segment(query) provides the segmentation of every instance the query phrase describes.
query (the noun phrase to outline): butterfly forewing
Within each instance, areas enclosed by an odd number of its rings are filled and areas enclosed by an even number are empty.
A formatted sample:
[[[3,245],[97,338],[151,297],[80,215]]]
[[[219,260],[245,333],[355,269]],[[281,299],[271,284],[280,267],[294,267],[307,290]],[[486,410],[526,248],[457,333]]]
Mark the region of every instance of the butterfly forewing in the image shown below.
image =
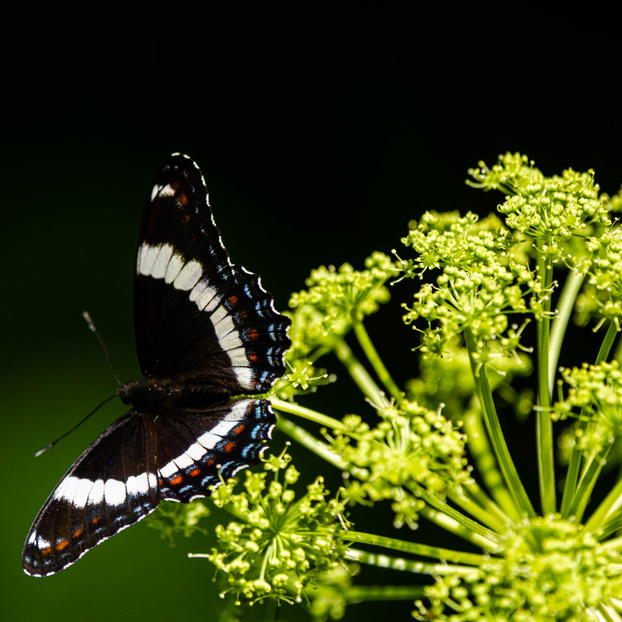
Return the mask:
[[[202,175],[196,164],[185,155],[173,154],[158,173],[141,222],[134,286],[136,346],[143,379],[120,387],[119,396],[133,408],[110,427],[82,454],[47,500],[33,524],[24,549],[23,563],[26,573],[37,576],[53,574],[73,563],[91,548],[152,512],[161,500],[187,501],[210,494],[213,486],[258,460],[276,420],[266,399],[234,396],[264,394],[284,372],[283,356],[291,343],[286,333],[291,321],[275,311],[271,296],[262,288],[259,277],[230,262],[213,220]]]
[[[157,174],[150,201],[145,208],[139,240],[135,285],[135,327],[138,355],[144,375],[189,378],[193,382],[221,387],[228,393],[263,393],[284,373],[283,356],[290,343],[286,333],[290,321],[275,311],[271,297],[261,286],[259,277],[230,262],[212,218],[202,175],[192,160],[182,155],[173,155]]]

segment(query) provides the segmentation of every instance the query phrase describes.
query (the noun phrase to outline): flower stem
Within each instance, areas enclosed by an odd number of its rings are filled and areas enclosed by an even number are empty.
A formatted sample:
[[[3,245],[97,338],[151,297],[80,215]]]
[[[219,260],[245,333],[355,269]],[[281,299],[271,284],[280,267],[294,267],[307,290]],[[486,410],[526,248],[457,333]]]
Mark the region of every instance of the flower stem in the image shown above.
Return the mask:
[[[369,398],[374,405],[379,408],[388,406],[389,404],[384,394],[375,383],[367,371],[354,355],[344,339],[337,339],[333,350],[340,361],[346,368],[349,374],[365,396]]]
[[[521,481],[508,449],[500,424],[494,404],[486,371],[486,366],[482,365],[478,370],[473,356],[476,351],[476,346],[474,337],[470,330],[466,330],[464,333],[477,393],[481,405],[485,423],[493,448],[496,457],[499,463],[503,476],[512,495],[512,499],[519,513],[524,513],[532,517],[536,515],[532,505]]]
[[[492,450],[483,424],[481,415],[471,410],[463,418],[465,429],[469,439],[469,450],[477,465],[477,471],[482,477],[485,485],[492,496],[508,515],[515,520],[519,520],[520,516],[509,492],[505,484]]]
[[[558,303],[557,311],[552,326],[551,331],[549,351],[549,391],[551,395],[553,390],[553,385],[564,335],[566,331],[570,316],[579,291],[585,277],[585,275],[576,271],[571,271],[567,277],[561,294]]]
[[[585,529],[591,531],[595,531],[602,526],[607,519],[609,517],[622,506],[622,479],[619,479],[615,485],[611,490],[592,515],[585,525]]]
[[[425,597],[425,586],[373,586],[364,585],[358,586],[343,587],[339,591],[340,595],[344,597],[347,603],[350,604],[373,601],[382,601],[413,600]],[[313,591],[306,592],[311,596]]]
[[[575,497],[577,490],[577,483],[582,460],[583,453],[581,449],[575,446],[572,451],[565,483],[562,502],[561,514],[563,518],[568,518],[571,514],[573,506],[576,510]],[[617,334],[617,329],[615,323],[611,321],[604,339],[596,359],[597,365],[604,361],[608,358],[610,352]],[[589,421],[587,407],[583,407],[580,414],[576,432],[582,433],[586,431]]]
[[[455,490],[448,486],[447,491],[447,495],[449,499],[484,525],[498,533],[503,533],[505,530],[505,523],[499,520],[498,516],[480,505],[472,499],[466,496],[463,491]]]
[[[442,548],[380,536],[354,531],[341,531],[339,537],[343,540],[350,540],[355,542],[378,546],[394,550],[437,559],[444,561],[469,565],[480,566],[489,561],[489,557],[481,555]]]
[[[450,565],[445,563],[431,564],[395,557],[370,553],[357,549],[350,548],[346,552],[344,557],[348,560],[384,568],[388,568],[401,571],[420,574],[426,574],[435,576],[456,575],[474,577],[479,575],[480,571],[470,566],[466,566]]]
[[[423,489],[418,489],[412,493],[419,497],[429,505],[439,511],[445,514],[471,531],[493,542],[498,542],[499,538],[497,534],[465,516],[452,507],[445,503],[435,495],[430,493]]]
[[[469,529],[462,524],[447,515],[432,508],[426,506],[419,511],[421,515],[431,522],[475,545],[491,553],[498,552],[501,548],[498,544],[485,538]]]
[[[354,332],[361,347],[379,379],[392,397],[399,401],[402,397],[403,393],[396,384],[385,366],[370,338],[362,321],[358,319],[353,318],[353,324]]]
[[[549,383],[550,347],[550,335],[551,321],[550,317],[551,301],[550,295],[546,295],[543,300],[542,318],[537,323],[537,346],[538,402],[539,408],[536,414],[537,440],[538,449],[537,454],[541,503],[543,515],[547,515],[556,512],[555,476],[554,465],[552,420],[550,416],[551,394]],[[545,258],[543,252],[539,252],[537,269],[542,281],[542,287],[545,292],[551,289],[553,272],[550,261]]]
[[[342,422],[338,420],[308,408],[301,406],[296,403],[286,401],[271,397],[270,400],[271,404],[277,409],[317,423],[331,429],[345,430],[347,429]]]

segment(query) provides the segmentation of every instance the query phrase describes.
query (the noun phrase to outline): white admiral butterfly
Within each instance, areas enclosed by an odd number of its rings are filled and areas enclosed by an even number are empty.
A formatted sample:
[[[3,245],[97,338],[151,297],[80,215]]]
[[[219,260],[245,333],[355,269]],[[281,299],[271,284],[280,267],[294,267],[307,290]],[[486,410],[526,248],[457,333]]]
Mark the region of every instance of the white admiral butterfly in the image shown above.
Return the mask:
[[[75,562],[90,549],[154,511],[162,499],[183,502],[210,495],[210,488],[223,479],[258,461],[276,420],[267,399],[240,396],[263,395],[285,371],[283,357],[291,342],[286,334],[291,321],[274,310],[272,297],[262,288],[259,277],[230,262],[211,214],[205,184],[198,166],[187,155],[173,154],[158,173],[141,222],[134,287],[134,305],[136,346],[143,379],[120,386],[118,396],[132,408],[103,432],[67,472],[39,512],[28,535],[23,554],[23,568],[28,575],[44,576],[56,573]]]

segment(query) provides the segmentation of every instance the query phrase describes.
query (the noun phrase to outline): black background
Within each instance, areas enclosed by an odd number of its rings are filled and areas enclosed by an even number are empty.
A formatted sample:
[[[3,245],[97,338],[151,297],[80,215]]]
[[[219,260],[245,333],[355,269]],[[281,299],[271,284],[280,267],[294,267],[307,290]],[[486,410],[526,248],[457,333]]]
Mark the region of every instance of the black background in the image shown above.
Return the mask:
[[[143,15],[116,14],[108,8],[105,16],[20,15],[4,23],[2,85],[3,114],[0,176],[2,261],[0,436],[3,489],[0,536],[2,610],[8,620],[106,619],[116,616],[158,620],[181,614],[213,617],[219,605],[208,561],[185,559],[186,551],[207,551],[211,542],[196,538],[171,549],[144,525],[127,530],[55,578],[35,579],[23,575],[19,556],[31,520],[66,468],[108,423],[122,412],[122,405],[108,408],[53,451],[35,460],[32,453],[66,430],[116,389],[103,355],[79,315],[87,308],[105,335],[123,378],[138,377],[132,332],[131,289],[138,221],[155,172],[170,152],[183,151],[199,162],[207,181],[215,217],[233,260],[258,273],[282,309],[315,265],[351,262],[357,268],[371,251],[397,248],[410,220],[428,209],[488,212],[502,199],[465,187],[466,170],[482,159],[491,164],[505,150],[525,152],[547,174],[593,168],[604,191],[616,193],[622,179],[620,160],[619,34],[615,19],[590,5],[534,3],[456,6],[439,4],[405,12],[362,5],[282,12],[233,7],[228,14],[205,7],[200,13],[173,6]],[[416,335],[399,324],[399,307],[372,321],[372,336],[399,381],[417,374],[413,354]],[[366,412],[361,399],[345,400],[333,386],[313,402],[326,413]],[[387,604],[351,608],[348,619],[386,614]],[[406,581],[395,572],[388,577],[364,569],[361,583]],[[302,616],[289,606],[280,613],[283,620]],[[412,605],[396,605],[394,616],[407,616]],[[533,456],[530,430],[524,443]]]

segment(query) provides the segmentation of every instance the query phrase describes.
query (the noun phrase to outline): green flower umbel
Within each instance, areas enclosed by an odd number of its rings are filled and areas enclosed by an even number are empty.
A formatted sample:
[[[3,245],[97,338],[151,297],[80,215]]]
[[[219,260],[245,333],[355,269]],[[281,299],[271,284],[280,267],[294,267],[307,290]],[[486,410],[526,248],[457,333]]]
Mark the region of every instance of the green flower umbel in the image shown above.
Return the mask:
[[[298,500],[291,486],[298,480],[299,473],[290,463],[291,457],[284,452],[278,457],[272,456],[264,462],[266,471],[273,471],[272,481],[267,481],[267,473],[246,472],[245,492],[233,493],[237,481],[233,479],[213,491],[212,498],[216,506],[225,508],[238,519],[225,526],[219,525],[216,529],[218,548],[213,549],[211,554],[196,554],[191,557],[206,557],[216,565],[226,586],[222,594],[233,593],[237,604],[245,600],[251,604],[266,599],[292,602],[301,600],[303,589],[320,574],[333,568],[344,558],[346,548],[339,539],[342,504],[335,500],[328,500],[322,477],[318,477],[307,489],[307,493]]]
[[[512,620],[518,622],[585,622],[601,619],[589,614],[609,599],[622,597],[622,567],[619,553],[602,544],[582,526],[555,516],[533,518],[507,539],[507,544],[501,558],[492,557],[488,563],[481,566],[479,576],[463,579],[455,576],[441,578],[425,592],[433,605],[426,607],[419,601],[417,620],[427,620],[438,617],[447,622],[479,621],[484,622]]]

